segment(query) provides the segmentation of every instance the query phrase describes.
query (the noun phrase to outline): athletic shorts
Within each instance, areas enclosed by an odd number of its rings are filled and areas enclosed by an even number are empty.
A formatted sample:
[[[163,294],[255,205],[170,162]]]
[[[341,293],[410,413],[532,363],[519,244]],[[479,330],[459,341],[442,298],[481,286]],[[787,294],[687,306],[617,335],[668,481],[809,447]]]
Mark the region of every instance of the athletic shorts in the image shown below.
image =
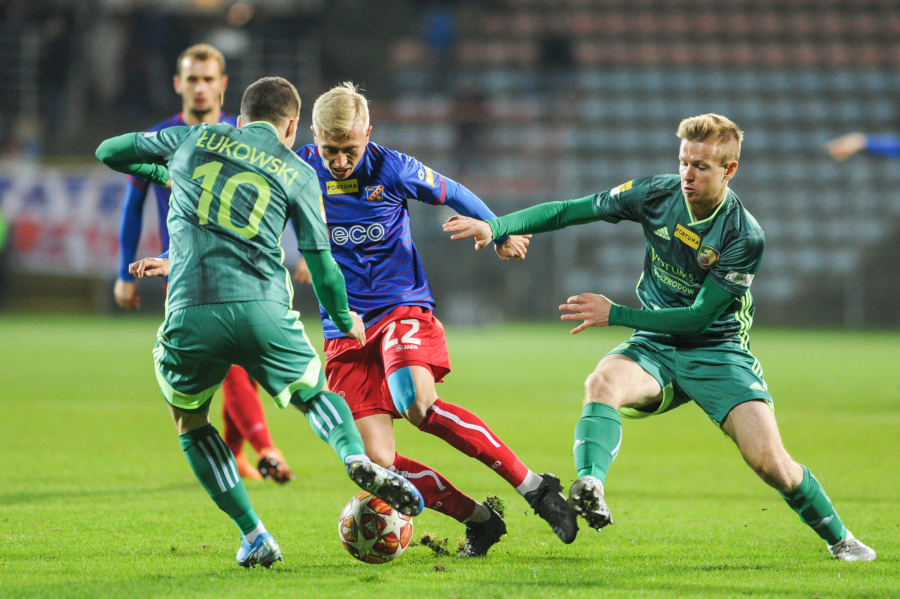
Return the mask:
[[[739,404],[753,400],[764,400],[774,411],[774,404],[763,377],[762,367],[753,355],[738,342],[727,341],[717,345],[698,348],[679,348],[663,344],[636,335],[613,350],[609,354],[621,354],[631,359],[657,380],[663,389],[663,400],[641,408],[622,408],[619,413],[628,418],[641,418],[664,413],[691,401],[696,402],[719,427],[730,411]]]
[[[377,413],[391,414],[395,419],[402,417],[395,407],[387,383],[387,375],[404,366],[417,365],[429,369],[437,382],[441,382],[451,369],[443,325],[429,310],[416,306],[401,306],[391,311],[367,330],[366,346],[360,347],[357,341],[347,338],[325,339],[326,371],[329,389],[345,398],[356,420]]]
[[[188,412],[207,411],[210,400],[223,381],[232,364],[239,365],[269,393],[279,407],[285,408],[296,392],[295,400],[306,401],[324,386],[324,375],[320,359],[306,335],[298,313],[275,301],[248,301],[192,306],[170,312],[158,331],[158,341],[153,351],[158,383],[167,402],[178,409]]]

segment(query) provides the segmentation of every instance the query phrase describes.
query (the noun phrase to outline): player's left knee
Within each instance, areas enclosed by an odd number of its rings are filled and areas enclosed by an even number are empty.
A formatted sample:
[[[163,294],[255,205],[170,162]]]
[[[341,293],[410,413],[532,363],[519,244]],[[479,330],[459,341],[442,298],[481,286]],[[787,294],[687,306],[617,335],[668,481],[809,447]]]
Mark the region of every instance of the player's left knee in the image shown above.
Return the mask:
[[[792,472],[793,461],[788,457],[775,454],[762,456],[751,464],[755,472],[770,486],[782,492],[787,492],[793,489],[794,483]]]

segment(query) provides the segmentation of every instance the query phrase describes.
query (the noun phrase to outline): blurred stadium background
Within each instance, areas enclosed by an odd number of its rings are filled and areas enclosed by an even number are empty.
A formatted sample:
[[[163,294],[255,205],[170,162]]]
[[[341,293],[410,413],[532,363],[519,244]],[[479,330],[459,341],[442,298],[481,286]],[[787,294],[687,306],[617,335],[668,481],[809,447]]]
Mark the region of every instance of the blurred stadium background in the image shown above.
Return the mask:
[[[114,312],[112,293],[124,179],[95,162],[92,151],[105,137],[148,128],[181,108],[170,82],[178,52],[195,42],[211,42],[226,54],[230,82],[224,108],[236,114],[244,86],[262,76],[281,75],[295,82],[303,97],[305,122],[317,94],[346,79],[363,84],[371,103],[374,141],[410,154],[469,187],[500,214],[543,201],[581,197],[638,177],[677,170],[675,127],[682,118],[705,112],[722,112],[747,132],[740,170],[732,186],[766,231],[768,242],[761,276],[754,288],[758,322],[779,325],[897,327],[900,323],[900,278],[895,274],[900,253],[900,161],[861,155],[837,164],[822,149],[827,140],[850,131],[897,132],[900,101],[900,9],[894,0],[261,0],[9,0],[0,6],[0,209],[10,225],[0,263],[0,305],[7,310]],[[635,304],[634,286],[641,272],[643,237],[637,225],[580,227],[535,238],[526,264],[505,265],[448,240],[438,227],[449,211],[414,205],[414,236],[424,258],[445,322],[461,324],[530,319],[554,319],[559,300],[572,292],[599,291],[618,301]],[[155,254],[160,246],[152,203],[147,201],[142,255]],[[162,286],[152,280],[142,284],[143,311],[162,311]],[[307,314],[315,302],[306,289],[295,300]]]

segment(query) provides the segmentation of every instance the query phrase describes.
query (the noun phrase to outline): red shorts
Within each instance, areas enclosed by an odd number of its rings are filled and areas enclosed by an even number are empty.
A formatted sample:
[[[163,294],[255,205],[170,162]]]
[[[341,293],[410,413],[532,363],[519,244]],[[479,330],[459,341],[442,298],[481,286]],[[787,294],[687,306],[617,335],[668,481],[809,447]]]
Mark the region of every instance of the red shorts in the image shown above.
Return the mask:
[[[441,382],[451,369],[443,325],[429,310],[416,306],[401,306],[391,311],[367,330],[366,346],[360,347],[357,341],[349,338],[325,339],[326,366],[325,372],[330,390],[344,397],[355,419],[379,413],[391,414],[395,419],[401,417],[394,405],[387,382],[387,376],[398,369],[410,365],[418,365],[430,370],[436,382]]]

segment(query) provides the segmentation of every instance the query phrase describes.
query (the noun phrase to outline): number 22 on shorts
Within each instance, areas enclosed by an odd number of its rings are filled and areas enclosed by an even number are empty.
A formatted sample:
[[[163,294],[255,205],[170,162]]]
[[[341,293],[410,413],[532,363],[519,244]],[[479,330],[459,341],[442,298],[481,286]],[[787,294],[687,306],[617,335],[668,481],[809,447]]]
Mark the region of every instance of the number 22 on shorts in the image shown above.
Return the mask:
[[[399,344],[403,345],[397,348],[399,352],[402,349],[416,349],[422,344],[421,340],[413,336],[417,333],[420,327],[419,321],[415,319],[405,319],[398,321],[402,324],[410,326],[410,330],[399,339],[394,337],[396,330],[396,322],[389,322],[387,333],[385,336],[384,351]]]

